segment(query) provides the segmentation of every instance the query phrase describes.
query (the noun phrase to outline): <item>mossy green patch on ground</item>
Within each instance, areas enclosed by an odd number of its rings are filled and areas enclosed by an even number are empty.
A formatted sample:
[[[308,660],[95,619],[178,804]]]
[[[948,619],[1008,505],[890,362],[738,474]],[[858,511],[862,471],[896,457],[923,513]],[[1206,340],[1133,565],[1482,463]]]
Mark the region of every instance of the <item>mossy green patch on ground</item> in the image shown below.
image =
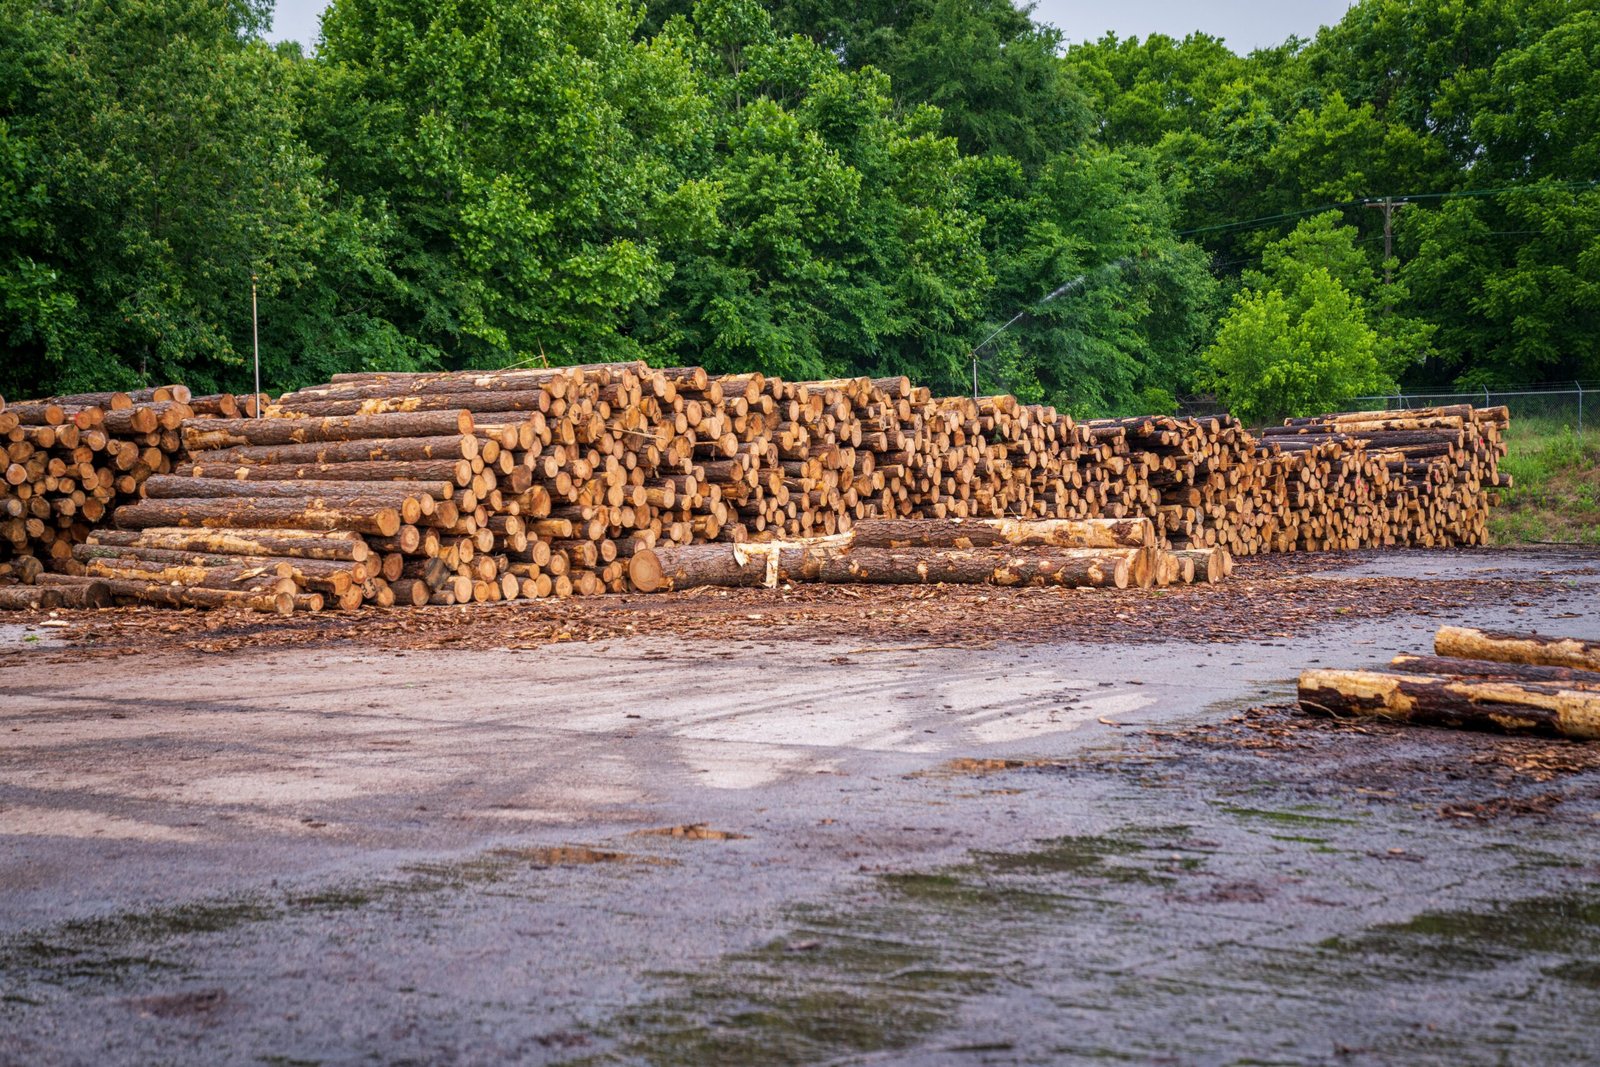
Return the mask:
[[[1548,542],[1600,545],[1600,429],[1587,428],[1581,435],[1571,423],[1549,418],[1513,418],[1507,435],[1508,453],[1499,464],[1502,472],[1512,475],[1514,486],[1502,492],[1502,505],[1491,512],[1490,529],[1496,544]]]

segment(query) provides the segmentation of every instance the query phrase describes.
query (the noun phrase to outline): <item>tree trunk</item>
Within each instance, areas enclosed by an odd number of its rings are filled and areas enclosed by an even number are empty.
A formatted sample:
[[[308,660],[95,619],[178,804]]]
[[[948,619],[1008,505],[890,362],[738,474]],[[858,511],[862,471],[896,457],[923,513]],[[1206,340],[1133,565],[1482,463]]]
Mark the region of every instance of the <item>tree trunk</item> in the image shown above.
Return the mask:
[[[1489,632],[1468,628],[1446,626],[1440,628],[1434,641],[1437,655],[1513,663],[1566,667],[1592,671],[1600,670],[1600,643],[1532,634]]]
[[[387,536],[396,534],[401,524],[399,512],[393,508],[378,508],[362,511],[306,506],[302,501],[269,499],[240,501],[178,498],[161,500],[148,500],[119,508],[115,518],[120,529],[137,529],[158,526],[316,530],[325,531],[349,531]]]
[[[227,420],[215,419],[192,420],[183,427],[183,446],[191,452],[238,447],[410,437],[470,436],[474,428],[471,412],[456,410],[323,418],[271,418]]]
[[[388,481],[446,481],[462,487],[471,486],[474,476],[472,463],[464,458],[455,460],[352,462],[298,465],[185,465],[180,473],[186,477],[200,479],[229,479],[241,481],[294,481],[298,480],[382,483]]]
[[[1336,716],[1373,717],[1422,724],[1483,729],[1513,733],[1533,733],[1589,740],[1600,739],[1600,693],[1577,691],[1555,684],[1462,680],[1433,676],[1362,671],[1310,670],[1300,675],[1299,698],[1302,707]]]
[[[316,531],[160,528],[154,527],[140,530],[97,529],[90,537],[89,544],[136,547],[205,553],[285,557],[289,558],[357,562],[365,561],[372,554],[367,542],[356,533],[342,534]]]
[[[480,451],[480,439],[473,435],[372,439],[280,445],[249,446],[194,453],[189,458],[193,464],[226,466],[345,463],[351,462],[453,460],[476,458]]]
[[[1390,668],[1404,673],[1466,678],[1488,681],[1506,681],[1520,683],[1554,683],[1576,690],[1600,690],[1600,671],[1587,671],[1574,668],[1499,662],[1436,656],[1400,654],[1391,659]]]
[[[938,547],[959,549],[1010,545],[1017,546],[1052,546],[1066,548],[1103,548],[1138,547],[1155,544],[1154,529],[1146,518],[1069,520],[1063,519],[1002,519],[977,519],[861,520],[853,526],[854,544],[861,547],[900,548]]]

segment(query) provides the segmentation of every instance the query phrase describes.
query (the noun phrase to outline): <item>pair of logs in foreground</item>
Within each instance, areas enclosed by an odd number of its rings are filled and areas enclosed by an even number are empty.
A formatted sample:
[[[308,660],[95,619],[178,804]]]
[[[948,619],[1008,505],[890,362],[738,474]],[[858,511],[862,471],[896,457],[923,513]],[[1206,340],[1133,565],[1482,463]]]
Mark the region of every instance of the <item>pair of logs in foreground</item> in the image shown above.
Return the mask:
[[[1412,723],[1595,740],[1600,739],[1600,643],[1532,634],[1497,633],[1446,626],[1436,635],[1434,656],[1396,655],[1388,671],[1308,670],[1299,677],[1299,700],[1303,709],[1341,717],[1372,717]]]

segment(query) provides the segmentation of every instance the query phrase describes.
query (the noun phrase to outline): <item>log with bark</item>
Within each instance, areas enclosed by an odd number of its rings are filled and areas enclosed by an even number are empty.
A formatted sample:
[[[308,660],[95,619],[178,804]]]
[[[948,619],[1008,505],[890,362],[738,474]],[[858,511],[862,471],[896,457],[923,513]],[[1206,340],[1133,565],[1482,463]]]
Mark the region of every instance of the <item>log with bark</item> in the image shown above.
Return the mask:
[[[1401,722],[1569,737],[1584,740],[1600,739],[1600,693],[1569,688],[1560,683],[1514,682],[1353,670],[1308,670],[1299,679],[1299,702],[1304,709],[1340,717],[1372,717]]]

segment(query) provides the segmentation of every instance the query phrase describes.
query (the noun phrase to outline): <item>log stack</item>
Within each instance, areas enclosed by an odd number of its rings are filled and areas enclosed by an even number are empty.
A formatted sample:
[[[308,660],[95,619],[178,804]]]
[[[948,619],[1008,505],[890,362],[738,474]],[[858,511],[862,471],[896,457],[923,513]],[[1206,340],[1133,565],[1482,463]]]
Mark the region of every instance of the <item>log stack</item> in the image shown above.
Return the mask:
[[[799,543],[848,535],[865,521],[938,523],[962,520],[1148,520],[1149,546],[937,544],[931,526],[918,544],[851,543],[852,561],[824,554],[793,573],[809,580],[1004,580],[1155,583],[1224,576],[1234,557],[1267,551],[1482,543],[1488,488],[1506,483],[1496,472],[1505,409],[1348,413],[1288,422],[1257,439],[1234,419],[1153,417],[1085,422],[1011,397],[937,398],[904,378],[788,382],[755,374],[712,376],[701,368],[617,364],[425,374],[347,374],[263,404],[263,397],[60,397],[57,416],[126,424],[135,405],[176,425],[139,444],[143,468],[92,507],[30,503],[27,550],[42,551],[52,569],[113,582],[118,596],[175,603],[192,587],[195,603],[237,602],[279,610],[582,595],[646,588],[667,574],[694,573],[687,556],[664,562],[652,555],[708,544]],[[57,424],[36,403],[15,414],[15,467],[35,499],[34,467],[71,501],[38,452]],[[1124,567],[1093,571],[1033,557],[1130,546],[1143,552]],[[321,541],[366,546],[310,557],[285,543]],[[97,532],[115,502],[117,530]]]
[[[1409,723],[1566,737],[1579,740],[1600,740],[1600,644],[1569,638],[1554,638],[1542,635],[1491,633],[1445,626],[1436,635],[1434,656],[1397,655],[1385,671],[1313,670],[1302,673],[1299,683],[1299,704],[1307,711],[1344,717],[1369,717]]]
[[[137,499],[147,478],[169,472],[181,446],[179,427],[194,414],[188,388],[173,385],[131,393],[119,392],[62,396],[8,404],[0,397],[0,475],[0,562],[25,557],[57,562],[71,559],[72,551],[122,503]]]

